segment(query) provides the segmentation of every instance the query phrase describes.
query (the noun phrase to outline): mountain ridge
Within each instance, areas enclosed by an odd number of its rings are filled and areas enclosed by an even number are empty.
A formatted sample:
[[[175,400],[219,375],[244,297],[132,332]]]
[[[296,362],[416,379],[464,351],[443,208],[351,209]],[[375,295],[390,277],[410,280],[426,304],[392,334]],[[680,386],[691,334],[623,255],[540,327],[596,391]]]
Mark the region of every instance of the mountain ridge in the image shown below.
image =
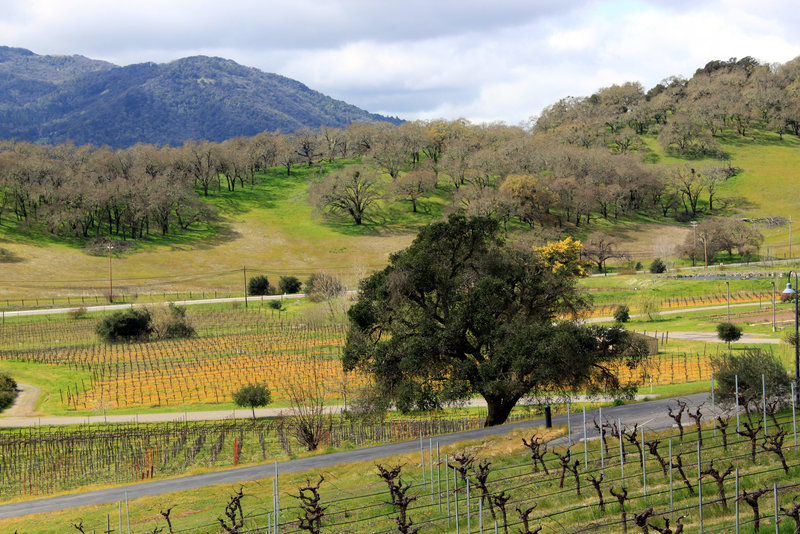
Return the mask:
[[[141,142],[162,145],[179,145],[190,139],[217,141],[239,136],[251,136],[264,131],[292,132],[304,127],[342,127],[352,122],[380,122],[401,123],[400,119],[373,114],[345,102],[331,98],[294,79],[241,65],[230,59],[197,55],[158,64],[151,62],[122,66],[78,56],[41,56],[25,49],[0,47],[0,131],[0,137],[52,144],[69,141],[122,148]]]

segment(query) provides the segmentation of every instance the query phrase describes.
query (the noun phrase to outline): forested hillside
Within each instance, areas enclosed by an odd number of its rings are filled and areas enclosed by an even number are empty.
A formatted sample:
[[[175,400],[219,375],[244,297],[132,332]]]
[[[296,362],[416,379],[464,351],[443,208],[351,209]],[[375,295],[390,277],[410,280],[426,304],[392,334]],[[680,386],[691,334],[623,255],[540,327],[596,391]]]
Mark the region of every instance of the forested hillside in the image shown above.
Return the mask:
[[[342,127],[354,121],[400,121],[370,113],[312,90],[296,80],[242,66],[230,60],[200,56],[180,59],[166,64],[147,63],[120,67],[78,56],[39,56],[27,50],[0,47],[0,138],[14,138],[33,142],[53,144],[69,141],[79,144],[89,143],[100,146],[127,147],[139,143],[178,145],[189,139],[219,141],[238,136],[252,136],[260,132],[277,130],[291,132],[303,127]]]
[[[547,108],[531,128],[452,121],[390,123],[353,123],[343,128],[302,129],[292,134],[265,133],[220,142],[188,142],[177,148],[140,144],[123,150],[64,144],[50,146],[8,141],[0,149],[0,224],[18,233],[67,238],[84,244],[97,237],[127,240],[180,234],[201,227],[212,233],[219,231],[219,221],[253,209],[246,192],[266,191],[277,172],[289,176],[303,168],[302,196],[323,221],[334,221],[337,229],[370,227],[367,232],[412,232],[420,225],[454,211],[497,217],[507,230],[541,241],[567,234],[585,238],[585,251],[602,270],[607,260],[623,257],[617,226],[631,223],[668,224],[700,221],[690,238],[661,252],[645,251],[643,257],[680,255],[693,262],[755,258],[759,254],[764,232],[783,227],[798,207],[792,196],[773,194],[779,209],[768,211],[755,200],[793,176],[772,176],[761,161],[756,169],[738,166],[740,152],[749,157],[768,150],[780,155],[768,161],[795,170],[800,129],[800,59],[776,67],[745,59],[709,63],[689,80],[671,78],[647,92],[636,82],[605,88],[588,97],[567,99]],[[285,225],[297,225],[296,211],[282,216]],[[141,65],[143,81],[159,66]],[[170,68],[193,68],[191,60]],[[744,216],[756,212],[758,221]]]

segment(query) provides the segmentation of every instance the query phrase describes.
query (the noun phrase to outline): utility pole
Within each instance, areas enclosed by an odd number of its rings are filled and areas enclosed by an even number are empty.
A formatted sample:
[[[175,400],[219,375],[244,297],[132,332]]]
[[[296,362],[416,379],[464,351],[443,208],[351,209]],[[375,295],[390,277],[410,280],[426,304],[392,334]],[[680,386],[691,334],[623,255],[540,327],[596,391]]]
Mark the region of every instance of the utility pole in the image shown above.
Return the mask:
[[[113,245],[109,243],[107,247],[109,255],[108,257],[109,261],[109,302],[113,304],[113,293],[112,260],[112,253]]]
[[[788,220],[789,226],[789,259],[793,258],[792,257],[792,216],[790,215]]]

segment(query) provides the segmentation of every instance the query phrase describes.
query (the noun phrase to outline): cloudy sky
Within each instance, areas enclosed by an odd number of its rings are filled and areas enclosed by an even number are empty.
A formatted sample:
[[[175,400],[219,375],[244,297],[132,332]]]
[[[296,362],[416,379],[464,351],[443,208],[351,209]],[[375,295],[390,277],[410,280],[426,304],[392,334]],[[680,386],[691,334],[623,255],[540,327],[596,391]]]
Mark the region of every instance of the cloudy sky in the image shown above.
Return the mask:
[[[509,124],[521,123],[562,97],[588,95],[598,88],[634,80],[649,88],[670,75],[692,76],[694,70],[713,59],[752,56],[763,62],[782,63],[800,55],[800,11],[795,0],[363,0],[0,0],[0,45],[23,47],[40,54],[78,54],[123,65],[148,61],[161,63],[192,55],[222,56],[249,66],[295,78],[310,87],[373,112],[415,119],[463,117],[478,122],[501,120]]]

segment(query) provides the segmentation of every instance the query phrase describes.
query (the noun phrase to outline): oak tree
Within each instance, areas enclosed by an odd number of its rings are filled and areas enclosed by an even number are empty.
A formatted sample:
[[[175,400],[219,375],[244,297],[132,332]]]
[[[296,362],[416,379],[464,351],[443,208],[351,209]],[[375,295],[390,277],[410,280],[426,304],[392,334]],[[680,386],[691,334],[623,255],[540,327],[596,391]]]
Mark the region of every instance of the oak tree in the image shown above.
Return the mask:
[[[434,408],[445,402],[481,395],[488,405],[487,427],[503,423],[519,399],[536,391],[601,390],[631,393],[632,386],[622,384],[613,369],[619,362],[634,366],[646,351],[622,329],[584,326],[560,317],[575,314],[587,305],[575,287],[575,279],[586,272],[578,257],[580,243],[568,240],[533,250],[516,250],[505,242],[497,220],[453,214],[448,221],[425,226],[409,248],[391,255],[389,266],[362,281],[358,302],[348,311],[350,325],[342,360],[346,371],[358,368],[373,375],[382,395],[395,401],[400,410]]]

